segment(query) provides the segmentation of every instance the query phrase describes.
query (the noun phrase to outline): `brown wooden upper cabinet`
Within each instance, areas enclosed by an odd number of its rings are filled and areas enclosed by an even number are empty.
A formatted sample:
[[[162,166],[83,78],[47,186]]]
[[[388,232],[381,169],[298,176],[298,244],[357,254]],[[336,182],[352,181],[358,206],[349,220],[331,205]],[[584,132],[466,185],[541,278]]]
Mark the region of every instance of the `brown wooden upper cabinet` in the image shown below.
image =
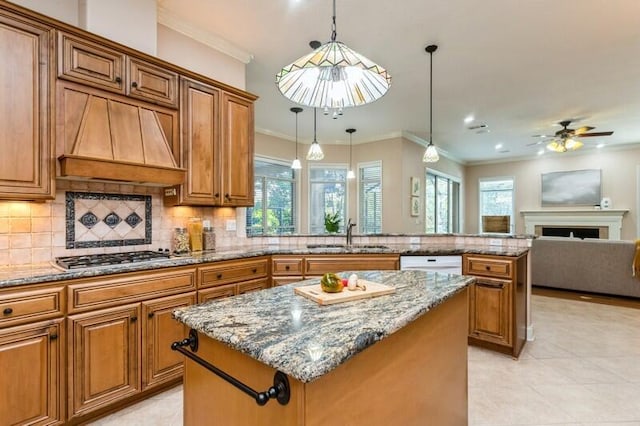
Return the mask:
[[[49,27],[27,21],[5,10],[0,10],[0,56],[2,63],[0,70],[0,86],[2,90],[0,98],[0,199],[31,200],[52,199],[55,195],[53,171],[52,111],[49,105],[51,89],[50,84],[52,72],[50,41],[52,36],[52,31]]]
[[[63,32],[58,32],[58,47],[59,51],[58,70],[58,77],[145,101],[174,108],[178,108],[178,77],[177,73],[85,39]]]
[[[253,206],[253,175],[254,115],[253,100],[241,97],[212,86],[186,78],[181,78],[181,102],[180,106],[182,138],[181,152],[177,156],[181,158],[181,167],[188,169],[186,183],[178,187],[165,189],[165,204],[170,205],[245,206]]]

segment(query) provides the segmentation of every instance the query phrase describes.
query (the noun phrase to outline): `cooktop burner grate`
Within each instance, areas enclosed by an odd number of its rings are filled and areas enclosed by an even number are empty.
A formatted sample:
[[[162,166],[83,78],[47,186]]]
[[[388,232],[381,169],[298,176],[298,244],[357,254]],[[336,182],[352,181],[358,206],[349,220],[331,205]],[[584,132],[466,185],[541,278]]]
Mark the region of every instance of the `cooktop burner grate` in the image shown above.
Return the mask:
[[[130,252],[107,254],[98,254],[79,256],[74,256],[60,257],[56,258],[56,264],[65,269],[74,269],[121,264],[134,263],[160,259],[165,259],[170,257],[169,252],[153,251],[135,251]]]

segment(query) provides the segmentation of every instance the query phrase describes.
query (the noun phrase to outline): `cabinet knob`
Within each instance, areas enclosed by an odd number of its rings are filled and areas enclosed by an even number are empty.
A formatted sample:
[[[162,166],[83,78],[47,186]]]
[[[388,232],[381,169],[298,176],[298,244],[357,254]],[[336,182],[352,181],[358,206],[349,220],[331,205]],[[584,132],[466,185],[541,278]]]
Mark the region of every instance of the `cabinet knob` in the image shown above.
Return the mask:
[[[117,83],[121,83],[122,81],[121,77],[117,76],[116,78],[115,76],[115,82]]]
[[[9,307],[3,310],[3,314],[5,315],[9,315],[13,313],[13,309]]]
[[[133,88],[137,88],[138,86],[137,82],[133,81],[131,84],[131,85]]]
[[[222,279],[222,275],[223,276],[220,272],[220,274],[217,274],[216,278],[218,279]]]
[[[136,322],[137,320],[137,316],[132,316],[130,319],[131,322]]]
[[[219,193],[215,193],[214,196],[214,198],[219,198]]]
[[[485,268],[485,270],[490,271],[491,267],[488,265],[486,265]]]
[[[252,273],[255,273],[253,274],[257,273],[257,269],[255,268],[253,268],[252,271]]]
[[[148,314],[148,318],[153,318],[155,314],[153,313],[155,312],[149,312]]]
[[[290,266],[288,265],[286,265],[285,268],[285,270],[289,271],[290,270]]]
[[[50,341],[52,341],[57,340],[58,336],[57,334],[51,334],[50,337]]]
[[[230,200],[230,197],[228,193],[226,195],[225,193],[225,198],[226,200]]]

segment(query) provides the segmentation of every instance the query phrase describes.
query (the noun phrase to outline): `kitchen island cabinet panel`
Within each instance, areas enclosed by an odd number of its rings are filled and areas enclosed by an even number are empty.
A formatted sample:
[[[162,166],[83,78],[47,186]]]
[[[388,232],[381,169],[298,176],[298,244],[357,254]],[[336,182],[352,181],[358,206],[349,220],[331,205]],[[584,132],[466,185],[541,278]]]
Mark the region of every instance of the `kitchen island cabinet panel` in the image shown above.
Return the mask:
[[[0,393],[0,424],[5,425],[29,424],[48,425],[62,424],[64,420],[64,361],[62,326],[63,318],[50,321],[42,322],[0,330]]]
[[[361,270],[397,270],[399,267],[399,255],[394,255],[374,254],[369,255],[359,254],[354,255],[339,255],[305,256],[304,263],[305,277],[320,276],[328,272],[352,271]]]
[[[0,10],[0,56],[2,63],[0,70],[0,85],[2,92],[0,103],[0,199],[29,200],[53,199],[55,196],[51,110],[50,104],[53,69],[51,62],[52,51],[51,40],[53,32],[50,28],[24,19],[5,10]]]

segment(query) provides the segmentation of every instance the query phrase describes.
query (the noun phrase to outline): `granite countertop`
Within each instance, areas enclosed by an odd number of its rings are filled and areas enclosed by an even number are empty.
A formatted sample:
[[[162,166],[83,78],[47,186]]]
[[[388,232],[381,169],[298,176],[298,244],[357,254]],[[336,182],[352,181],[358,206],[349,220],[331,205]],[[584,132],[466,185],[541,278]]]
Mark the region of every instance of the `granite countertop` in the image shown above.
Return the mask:
[[[397,287],[395,293],[374,298],[323,306],[294,293],[294,287],[319,283],[319,278],[183,308],[174,312],[174,317],[188,326],[302,382],[307,383],[331,371],[367,347],[397,331],[457,293],[476,280],[472,277],[420,271],[369,271],[359,273],[360,278]],[[338,274],[347,278],[349,272]]]
[[[284,246],[276,245],[257,247],[247,247],[231,248],[208,253],[206,252],[188,256],[134,263],[69,270],[62,270],[49,264],[41,264],[6,267],[0,267],[0,288],[99,276],[119,273],[159,269],[163,268],[194,265],[219,261],[247,258],[268,255],[286,254],[299,255],[326,254],[388,254],[411,255],[460,255],[464,253],[497,255],[506,256],[519,256],[527,252],[529,248],[510,248],[502,246],[468,245],[445,244],[437,245],[405,244],[356,244],[350,247],[327,245],[318,245],[314,248],[310,248],[306,245],[296,246]]]

